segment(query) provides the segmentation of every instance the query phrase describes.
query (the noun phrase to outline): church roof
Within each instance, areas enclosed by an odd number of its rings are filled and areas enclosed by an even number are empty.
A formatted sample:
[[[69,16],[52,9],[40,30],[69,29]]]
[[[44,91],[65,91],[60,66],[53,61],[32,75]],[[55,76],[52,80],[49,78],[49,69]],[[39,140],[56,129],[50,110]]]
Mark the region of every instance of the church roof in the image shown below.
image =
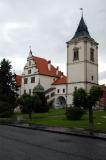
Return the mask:
[[[39,57],[33,56],[33,60],[34,60],[36,65],[39,72],[39,74],[43,75],[56,77],[60,77],[61,73],[59,70],[58,76],[56,73],[57,71],[57,67],[56,69],[52,64],[50,64],[51,66],[49,70],[48,65],[48,61],[46,59]]]
[[[86,37],[91,38],[91,37],[88,30],[87,26],[84,20],[83,16],[82,16],[77,29],[73,38],[71,39],[82,37]]]

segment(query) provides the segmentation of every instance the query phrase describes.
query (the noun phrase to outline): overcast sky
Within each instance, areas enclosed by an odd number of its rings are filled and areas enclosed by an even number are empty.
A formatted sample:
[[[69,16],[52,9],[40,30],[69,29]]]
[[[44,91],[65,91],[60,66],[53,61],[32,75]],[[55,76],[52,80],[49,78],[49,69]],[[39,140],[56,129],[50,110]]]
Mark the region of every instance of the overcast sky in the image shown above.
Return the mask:
[[[84,18],[91,36],[99,43],[99,77],[100,83],[106,83],[106,24],[106,0],[0,0],[0,62],[4,58],[9,59],[12,63],[13,68],[17,74],[21,74],[27,58],[30,44],[33,52],[33,55],[42,57],[52,61],[55,66],[59,65],[61,70],[65,72],[66,60],[66,42],[73,37],[79,23],[81,17],[81,13],[80,8],[84,8]]]

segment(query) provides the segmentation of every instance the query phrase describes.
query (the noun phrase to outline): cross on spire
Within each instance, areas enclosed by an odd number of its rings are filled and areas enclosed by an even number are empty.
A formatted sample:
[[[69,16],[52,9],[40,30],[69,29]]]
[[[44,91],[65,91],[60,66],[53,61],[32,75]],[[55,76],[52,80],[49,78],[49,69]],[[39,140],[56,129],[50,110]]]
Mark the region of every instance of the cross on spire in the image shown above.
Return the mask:
[[[83,8],[80,8],[82,17],[83,17]]]

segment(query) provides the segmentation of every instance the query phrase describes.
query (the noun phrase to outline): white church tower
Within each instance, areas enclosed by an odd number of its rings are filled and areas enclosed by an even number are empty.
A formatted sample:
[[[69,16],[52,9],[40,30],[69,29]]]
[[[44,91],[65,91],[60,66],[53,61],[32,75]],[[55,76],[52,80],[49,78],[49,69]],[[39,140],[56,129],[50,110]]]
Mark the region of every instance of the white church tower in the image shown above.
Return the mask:
[[[83,88],[87,90],[87,93],[91,87],[91,86],[99,84],[98,83],[98,44],[90,35],[86,24],[83,17],[83,13],[77,29],[73,38],[67,42],[67,105],[68,105],[72,104],[73,100],[73,92],[77,86],[77,88]]]

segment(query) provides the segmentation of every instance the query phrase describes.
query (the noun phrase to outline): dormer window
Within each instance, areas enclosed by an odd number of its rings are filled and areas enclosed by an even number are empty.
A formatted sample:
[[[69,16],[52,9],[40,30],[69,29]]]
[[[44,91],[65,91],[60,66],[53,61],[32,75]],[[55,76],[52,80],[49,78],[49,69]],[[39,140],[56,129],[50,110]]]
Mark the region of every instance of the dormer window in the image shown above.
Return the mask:
[[[78,48],[74,48],[73,51],[74,51],[73,54],[73,59],[74,61],[79,60],[79,49]]]
[[[90,50],[90,61],[94,62],[94,49],[92,47]]]

